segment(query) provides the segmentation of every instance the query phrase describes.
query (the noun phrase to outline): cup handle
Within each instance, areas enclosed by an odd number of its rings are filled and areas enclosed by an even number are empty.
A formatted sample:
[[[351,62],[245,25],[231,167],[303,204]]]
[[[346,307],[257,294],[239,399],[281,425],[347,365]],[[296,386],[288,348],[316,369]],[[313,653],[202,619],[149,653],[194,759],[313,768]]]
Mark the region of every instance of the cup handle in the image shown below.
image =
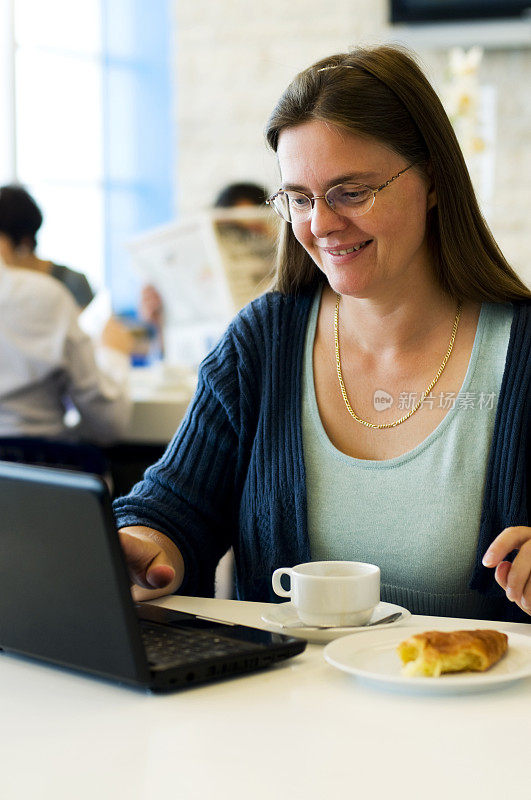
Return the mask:
[[[291,580],[292,568],[280,568],[275,570],[272,576],[272,584],[274,592],[278,595],[284,597],[291,597]],[[282,586],[281,583],[281,578],[284,574],[290,576],[290,588],[287,592]]]

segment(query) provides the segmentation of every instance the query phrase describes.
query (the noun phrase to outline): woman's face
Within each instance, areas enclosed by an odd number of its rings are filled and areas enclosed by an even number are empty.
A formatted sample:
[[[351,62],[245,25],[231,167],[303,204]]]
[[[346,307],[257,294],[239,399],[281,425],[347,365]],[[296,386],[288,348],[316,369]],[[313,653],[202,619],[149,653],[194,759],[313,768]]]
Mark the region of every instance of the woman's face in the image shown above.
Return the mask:
[[[333,290],[342,294],[368,298],[384,298],[416,286],[419,278],[425,279],[432,274],[426,238],[426,218],[428,209],[435,204],[435,196],[430,192],[426,178],[414,168],[406,172],[377,194],[372,209],[359,217],[342,215],[332,210],[324,200],[316,200],[310,220],[293,224],[293,234],[326,277]],[[311,121],[284,130],[281,134],[277,151],[283,187],[300,191],[310,196],[322,196],[329,188],[346,180],[377,187],[409,165],[403,158],[377,141],[348,133],[320,121]]]

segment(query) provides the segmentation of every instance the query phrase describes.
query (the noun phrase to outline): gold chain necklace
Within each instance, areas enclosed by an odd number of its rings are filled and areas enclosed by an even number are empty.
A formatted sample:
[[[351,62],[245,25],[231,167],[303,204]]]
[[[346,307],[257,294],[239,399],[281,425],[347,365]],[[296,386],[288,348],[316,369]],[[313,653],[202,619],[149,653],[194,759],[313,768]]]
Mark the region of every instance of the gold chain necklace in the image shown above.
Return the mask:
[[[367,427],[373,429],[383,429],[392,428],[402,423],[412,416],[420,407],[439,379],[445,367],[452,352],[462,309],[462,304],[458,302],[457,312],[454,321],[448,349],[438,370],[434,378],[422,394],[420,399],[410,411],[405,415],[391,423],[375,424],[362,419],[355,413],[350,404],[346,391],[342,375],[339,342],[339,307],[341,295],[337,293],[337,299],[335,307],[334,322],[334,337],[337,372],[342,396],[348,411],[354,420]]]

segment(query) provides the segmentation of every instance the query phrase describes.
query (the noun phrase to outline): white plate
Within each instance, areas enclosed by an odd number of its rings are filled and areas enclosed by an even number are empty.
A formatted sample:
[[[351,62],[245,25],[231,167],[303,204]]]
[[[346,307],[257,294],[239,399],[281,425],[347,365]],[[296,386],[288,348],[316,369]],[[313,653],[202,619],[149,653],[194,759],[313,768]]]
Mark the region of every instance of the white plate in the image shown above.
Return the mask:
[[[359,680],[388,688],[432,694],[457,692],[461,693],[488,689],[531,676],[531,637],[521,634],[507,633],[509,648],[505,656],[486,672],[467,672],[443,674],[439,678],[423,677],[407,677],[402,674],[402,663],[396,651],[398,644],[412,635],[428,630],[489,629],[504,629],[489,621],[459,624],[452,623],[429,626],[406,626],[393,630],[378,629],[367,633],[362,637],[350,636],[331,643],[324,649],[324,657],[331,665],[356,676]]]
[[[293,604],[289,602],[273,605],[262,615],[262,620],[279,628],[284,634],[298,638],[303,638],[310,642],[317,643],[329,642],[339,637],[363,631],[374,630],[373,626],[367,629],[367,625],[354,627],[339,627],[323,628],[307,626],[302,623]],[[368,624],[375,622],[395,612],[401,612],[402,616],[393,623],[386,623],[384,627],[391,627],[401,624],[412,616],[407,609],[395,604],[380,602],[374,611]]]

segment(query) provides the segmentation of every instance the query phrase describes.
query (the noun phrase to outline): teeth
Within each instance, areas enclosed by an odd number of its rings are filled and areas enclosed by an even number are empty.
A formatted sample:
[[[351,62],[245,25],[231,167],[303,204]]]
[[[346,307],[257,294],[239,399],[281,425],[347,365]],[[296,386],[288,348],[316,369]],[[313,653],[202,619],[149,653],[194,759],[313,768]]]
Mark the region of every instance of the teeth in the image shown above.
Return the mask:
[[[363,247],[368,242],[364,242],[360,244],[360,245],[346,249],[338,250],[334,250],[328,251],[333,255],[344,255],[349,254],[355,251],[357,251]]]

